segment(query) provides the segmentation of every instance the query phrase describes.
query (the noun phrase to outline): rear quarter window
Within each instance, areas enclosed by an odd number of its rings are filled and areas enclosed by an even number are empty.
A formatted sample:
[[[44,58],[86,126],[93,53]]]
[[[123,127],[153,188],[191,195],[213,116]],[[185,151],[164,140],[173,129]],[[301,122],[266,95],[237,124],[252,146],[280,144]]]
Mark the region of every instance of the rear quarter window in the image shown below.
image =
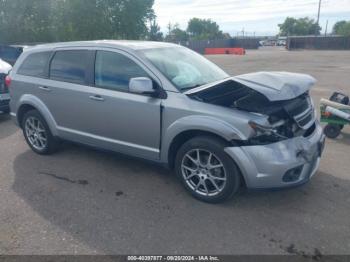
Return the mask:
[[[42,52],[38,53],[34,53],[27,56],[29,57],[26,57],[22,64],[19,68],[17,72],[18,74],[23,75],[37,77],[47,77],[46,68],[46,66],[51,55],[51,52]]]

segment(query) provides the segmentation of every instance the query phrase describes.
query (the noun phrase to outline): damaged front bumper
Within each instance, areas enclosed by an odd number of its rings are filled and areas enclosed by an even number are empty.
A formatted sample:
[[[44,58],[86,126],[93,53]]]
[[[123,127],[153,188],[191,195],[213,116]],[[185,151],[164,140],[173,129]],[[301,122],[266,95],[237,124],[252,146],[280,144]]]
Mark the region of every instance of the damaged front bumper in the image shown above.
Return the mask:
[[[316,172],[319,165],[322,152],[324,148],[325,140],[321,126],[317,122],[315,130],[309,137],[298,137],[270,144],[266,145],[247,146],[237,147],[231,147],[225,148],[225,152],[229,154],[234,160],[240,169],[245,180],[247,187],[251,189],[260,189],[283,188],[295,186],[306,183]]]

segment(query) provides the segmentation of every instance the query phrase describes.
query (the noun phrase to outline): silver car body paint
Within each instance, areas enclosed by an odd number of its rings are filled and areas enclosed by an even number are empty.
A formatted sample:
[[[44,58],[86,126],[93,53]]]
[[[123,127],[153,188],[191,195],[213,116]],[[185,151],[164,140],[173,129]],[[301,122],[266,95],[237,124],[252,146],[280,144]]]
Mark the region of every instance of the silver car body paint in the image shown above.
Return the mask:
[[[212,86],[213,84],[202,86],[188,92],[182,93],[150,62],[137,50],[149,48],[179,47],[175,44],[131,41],[90,41],[42,45],[25,50],[15,65],[11,73],[12,83],[10,90],[11,96],[11,114],[18,123],[19,113],[23,105],[29,105],[38,110],[46,120],[54,136],[89,145],[119,152],[163,163],[168,163],[171,144],[178,135],[188,131],[202,131],[214,134],[228,141],[248,141],[255,133],[247,123],[252,120],[261,123],[267,123],[267,116],[201,102],[190,98],[187,94]],[[167,93],[167,99],[156,98],[124,92],[113,91],[89,86],[67,83],[17,74],[17,70],[27,56],[36,52],[73,49],[104,50],[120,53],[130,58],[146,71]],[[249,188],[263,188],[291,186],[309,178],[318,167],[319,153],[315,149],[324,138],[317,122],[316,129],[310,137],[299,137],[266,145],[226,147],[225,151],[234,159],[241,171]],[[312,77],[298,74],[265,72],[234,77],[232,79],[260,92],[273,101],[293,98],[309,90],[314,82]],[[297,165],[304,165],[303,173],[298,181],[283,184],[281,177],[285,171]],[[98,95],[106,99],[102,102],[94,101],[88,98],[93,95]],[[296,154],[301,149],[309,155],[307,159]],[[42,90],[42,86],[49,87],[49,90]]]

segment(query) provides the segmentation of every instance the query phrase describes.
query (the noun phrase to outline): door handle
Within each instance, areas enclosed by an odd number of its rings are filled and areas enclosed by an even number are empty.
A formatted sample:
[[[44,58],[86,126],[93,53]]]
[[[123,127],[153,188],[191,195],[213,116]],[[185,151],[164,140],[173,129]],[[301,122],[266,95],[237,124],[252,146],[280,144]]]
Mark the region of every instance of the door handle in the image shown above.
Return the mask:
[[[51,89],[45,86],[39,86],[38,88],[44,91],[50,92],[51,90]]]
[[[99,95],[93,95],[89,97],[91,100],[100,101],[100,102],[106,100],[104,98]]]

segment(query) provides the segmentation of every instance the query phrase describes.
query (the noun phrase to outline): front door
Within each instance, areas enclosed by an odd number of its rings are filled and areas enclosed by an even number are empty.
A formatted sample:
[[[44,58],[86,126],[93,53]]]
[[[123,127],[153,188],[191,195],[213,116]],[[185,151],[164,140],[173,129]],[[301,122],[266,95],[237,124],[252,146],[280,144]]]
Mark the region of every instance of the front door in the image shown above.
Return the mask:
[[[103,140],[105,139],[114,144],[118,151],[125,152],[130,154],[152,159],[158,159],[159,155],[161,128],[161,99],[139,94],[134,94],[129,92],[129,82],[131,78],[138,77],[151,77],[136,60],[126,54],[112,51],[101,51],[96,52],[95,67],[95,87],[89,98],[90,104],[93,109],[88,111],[92,122],[91,129],[87,132],[97,135]]]

